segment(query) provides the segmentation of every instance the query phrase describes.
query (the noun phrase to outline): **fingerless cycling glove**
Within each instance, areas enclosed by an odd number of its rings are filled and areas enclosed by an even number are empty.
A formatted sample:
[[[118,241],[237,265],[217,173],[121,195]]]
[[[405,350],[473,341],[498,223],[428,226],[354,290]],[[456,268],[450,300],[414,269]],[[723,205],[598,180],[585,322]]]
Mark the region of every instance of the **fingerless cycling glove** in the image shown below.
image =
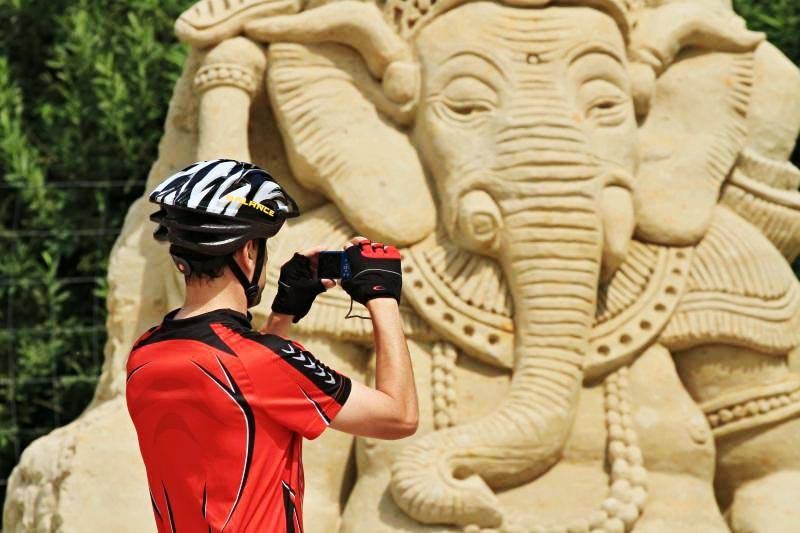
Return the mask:
[[[369,241],[363,241],[350,247],[345,250],[352,272],[351,277],[341,282],[343,288],[351,296],[354,301],[364,304],[373,298],[391,297],[400,303],[402,282],[401,265],[401,257],[399,252],[395,247],[390,245],[385,249],[383,243],[373,243]]]
[[[296,252],[293,257],[281,267],[278,285],[278,290],[272,305],[272,311],[281,314],[293,315],[293,323],[296,323],[308,313],[317,295],[326,290],[321,281],[314,278],[311,268],[311,262],[309,258]]]

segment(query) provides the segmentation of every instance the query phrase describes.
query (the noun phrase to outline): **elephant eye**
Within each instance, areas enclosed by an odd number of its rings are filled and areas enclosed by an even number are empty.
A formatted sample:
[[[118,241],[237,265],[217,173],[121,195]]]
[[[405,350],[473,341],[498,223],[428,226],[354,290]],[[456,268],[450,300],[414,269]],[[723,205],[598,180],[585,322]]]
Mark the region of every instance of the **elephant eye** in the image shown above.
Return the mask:
[[[593,80],[580,87],[579,97],[587,119],[601,126],[612,127],[623,123],[631,110],[630,99],[621,89],[614,84],[604,80]]]
[[[465,118],[469,118],[481,113],[486,112],[491,110],[491,107],[485,102],[474,100],[476,101],[453,102],[445,101],[445,103],[452,112]]]
[[[484,118],[488,112],[492,111],[498,104],[498,96],[496,91],[484,82],[472,76],[461,76],[450,81],[442,92],[438,99],[444,114],[447,118],[461,122],[472,122]]]

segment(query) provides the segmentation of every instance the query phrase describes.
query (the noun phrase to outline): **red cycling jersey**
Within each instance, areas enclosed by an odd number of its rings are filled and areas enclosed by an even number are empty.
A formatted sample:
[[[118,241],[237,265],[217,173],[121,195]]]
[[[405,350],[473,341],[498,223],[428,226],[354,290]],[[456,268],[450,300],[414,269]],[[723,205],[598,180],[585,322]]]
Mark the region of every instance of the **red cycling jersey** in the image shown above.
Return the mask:
[[[350,392],[351,380],[326,366],[296,342],[253,331],[247,316],[229,309],[221,309],[184,319],[174,319],[177,309],[166,316],[161,324],[149,330],[135,343],[127,362],[127,406],[138,435],[139,445],[146,468],[152,506],[159,533],[204,532],[302,532],[302,503],[304,487],[302,460],[302,437],[313,439],[320,435],[344,404]]]

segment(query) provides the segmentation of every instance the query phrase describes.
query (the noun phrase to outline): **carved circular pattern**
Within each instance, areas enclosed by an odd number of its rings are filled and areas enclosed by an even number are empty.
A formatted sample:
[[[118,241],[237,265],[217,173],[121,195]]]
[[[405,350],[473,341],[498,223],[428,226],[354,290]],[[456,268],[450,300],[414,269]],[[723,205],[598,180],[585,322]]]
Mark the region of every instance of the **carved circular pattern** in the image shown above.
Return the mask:
[[[514,329],[510,318],[494,317],[494,323],[488,324],[479,318],[477,314],[487,320],[489,314],[473,308],[473,314],[468,314],[462,309],[456,309],[451,306],[447,290],[442,295],[437,289],[437,284],[428,280],[414,253],[407,253],[404,258],[403,274],[405,283],[411,290],[405,289],[403,293],[421,315],[445,337],[457,344],[470,355],[495,366],[511,368],[513,353],[513,334],[509,330]]]
[[[584,374],[586,378],[596,377],[615,368],[621,364],[626,364],[659,334],[677,306],[684,290],[692,256],[691,249],[665,249],[664,254],[650,280],[648,293],[641,295],[641,304],[632,306],[623,313],[597,329],[590,341],[590,352],[584,368]]]

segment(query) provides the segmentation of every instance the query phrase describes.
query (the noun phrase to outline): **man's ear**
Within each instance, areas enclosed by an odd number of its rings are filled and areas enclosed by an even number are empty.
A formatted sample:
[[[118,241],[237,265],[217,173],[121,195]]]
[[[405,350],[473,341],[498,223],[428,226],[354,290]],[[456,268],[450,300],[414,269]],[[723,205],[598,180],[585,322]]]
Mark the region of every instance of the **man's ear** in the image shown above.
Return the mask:
[[[257,256],[257,248],[255,240],[249,240],[245,245],[236,250],[233,254],[233,258],[237,262],[248,277],[252,274]]]

